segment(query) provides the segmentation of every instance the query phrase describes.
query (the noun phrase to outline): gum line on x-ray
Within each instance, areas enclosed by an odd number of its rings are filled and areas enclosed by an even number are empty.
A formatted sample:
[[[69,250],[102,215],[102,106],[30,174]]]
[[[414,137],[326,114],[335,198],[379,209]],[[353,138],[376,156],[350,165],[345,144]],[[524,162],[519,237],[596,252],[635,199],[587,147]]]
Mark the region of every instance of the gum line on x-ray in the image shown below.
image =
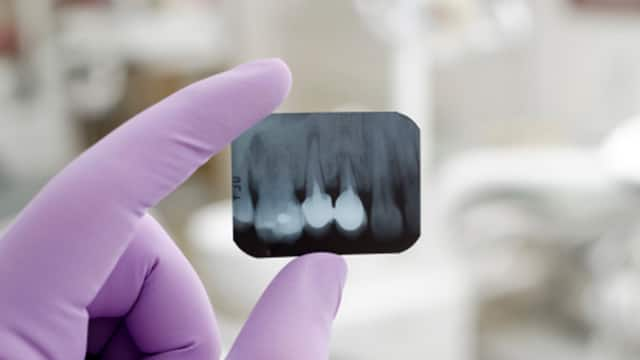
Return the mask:
[[[371,115],[365,120],[358,117],[329,122],[311,115],[304,119],[276,119],[253,129],[234,144],[233,155],[234,178],[240,191],[234,194],[234,226],[241,231],[254,227],[258,236],[267,243],[293,243],[304,233],[314,237],[322,237],[332,225],[347,238],[356,238],[369,225],[373,237],[382,240],[396,239],[404,233],[417,234],[419,229],[418,135],[414,128],[388,118],[390,114]],[[368,215],[361,197],[366,193],[370,198],[370,209]],[[393,190],[401,189],[400,198]]]

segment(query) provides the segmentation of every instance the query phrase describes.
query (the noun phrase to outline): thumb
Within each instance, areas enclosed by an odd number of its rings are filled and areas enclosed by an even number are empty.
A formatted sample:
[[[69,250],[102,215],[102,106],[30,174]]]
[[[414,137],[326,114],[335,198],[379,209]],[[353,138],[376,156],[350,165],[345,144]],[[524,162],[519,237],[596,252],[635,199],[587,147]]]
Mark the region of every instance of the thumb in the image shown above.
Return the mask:
[[[313,360],[328,359],[331,326],[338,309],[346,276],[347,267],[343,257],[326,253],[314,253],[294,259],[278,274],[268,287],[252,312],[235,342],[227,359],[286,360],[300,359]]]

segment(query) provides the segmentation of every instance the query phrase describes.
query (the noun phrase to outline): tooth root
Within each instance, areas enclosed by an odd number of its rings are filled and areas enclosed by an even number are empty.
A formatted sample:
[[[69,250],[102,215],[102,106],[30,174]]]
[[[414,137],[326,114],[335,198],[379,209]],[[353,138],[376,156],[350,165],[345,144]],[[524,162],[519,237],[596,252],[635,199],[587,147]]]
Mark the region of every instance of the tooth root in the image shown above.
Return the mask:
[[[338,180],[338,165],[335,160],[337,155],[338,147],[336,143],[340,141],[342,135],[337,132],[335,121],[324,121],[320,118],[316,120],[317,126],[319,147],[323,150],[319,153],[320,161],[320,165],[322,172],[325,189],[336,189]]]
[[[385,241],[395,240],[402,235],[403,229],[403,218],[400,210],[394,202],[388,184],[374,184],[373,187],[371,215],[371,226],[373,238],[378,240]]]
[[[354,190],[358,193],[370,192],[370,180],[368,174],[366,145],[364,140],[365,136],[365,132],[363,118],[362,114],[355,113],[350,115],[349,121],[343,121],[339,130],[342,135],[342,139],[338,144],[342,153],[349,154],[350,163],[353,176],[359,180],[354,185]]]
[[[396,138],[407,139],[402,145],[396,147],[396,158],[392,160],[399,164],[401,178],[400,185],[402,191],[403,205],[403,210],[405,231],[408,236],[417,237],[420,233],[420,172],[419,139],[419,133],[409,127],[405,126],[396,128]]]
[[[267,147],[261,134],[256,134],[252,138],[248,147],[250,154],[248,164],[249,182],[249,186],[253,189],[257,190],[262,184],[267,176],[266,171],[266,159]]]
[[[380,241],[391,241],[395,240],[401,236],[403,231],[403,218],[400,210],[394,201],[392,192],[393,186],[393,182],[391,178],[391,166],[385,139],[380,133],[376,133],[377,140],[373,148],[375,155],[372,162],[372,171],[373,175],[372,184],[371,225],[371,229],[373,238]]]
[[[350,162],[345,159],[340,176],[341,188],[341,192],[336,201],[334,215],[338,230],[346,236],[352,238],[356,237],[363,231],[366,226],[367,222],[366,212],[360,199],[355,192],[356,186]]]
[[[325,235],[333,220],[333,209],[331,197],[325,191],[321,168],[320,166],[319,147],[317,139],[312,138],[307,162],[306,197],[302,205],[302,210],[305,221],[305,229],[307,233],[313,236],[320,236]]]
[[[420,175],[419,177],[420,167],[419,160],[414,151],[406,151],[399,155],[402,159],[398,159],[401,164],[401,171],[399,172],[401,176],[400,182],[403,204],[403,210],[405,231],[408,236],[417,237],[420,233],[420,181]]]
[[[293,243],[300,238],[304,225],[304,221],[300,205],[295,195],[293,182],[287,168],[277,165],[285,163],[286,152],[270,148],[266,158],[265,176],[256,180],[258,192],[255,219],[255,227],[257,235],[264,241],[268,243]]]
[[[418,181],[407,181],[403,184],[404,198],[404,208],[405,228],[408,235],[413,236],[418,236],[420,233],[420,225],[421,221],[420,216],[420,202],[419,185]]]

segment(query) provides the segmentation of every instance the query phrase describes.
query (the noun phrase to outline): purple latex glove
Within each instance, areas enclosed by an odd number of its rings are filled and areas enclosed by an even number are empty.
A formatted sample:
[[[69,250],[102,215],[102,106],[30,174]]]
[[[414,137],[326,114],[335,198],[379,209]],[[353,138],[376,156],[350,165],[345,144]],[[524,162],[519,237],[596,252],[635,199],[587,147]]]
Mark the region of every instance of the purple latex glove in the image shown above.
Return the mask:
[[[279,60],[263,60],[247,64],[196,83],[180,91],[135,117],[81,155],[52,180],[22,212],[0,241],[0,359],[83,359],[89,353],[108,359],[216,359],[221,353],[216,322],[203,286],[185,258],[160,226],[146,211],[171,192],[202,164],[242,132],[273,111],[289,92],[291,77],[287,66]],[[287,265],[272,282],[258,302],[230,352],[229,359],[327,359],[331,324],[339,304],[347,267],[341,257],[328,254],[314,254],[297,258]]]

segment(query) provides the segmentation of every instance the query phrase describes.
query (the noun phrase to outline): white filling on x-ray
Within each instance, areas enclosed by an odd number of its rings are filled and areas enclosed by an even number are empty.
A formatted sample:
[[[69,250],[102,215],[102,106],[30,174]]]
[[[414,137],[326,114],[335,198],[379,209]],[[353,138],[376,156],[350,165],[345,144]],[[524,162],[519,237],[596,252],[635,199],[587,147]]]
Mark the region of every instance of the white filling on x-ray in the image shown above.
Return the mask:
[[[318,141],[314,138],[311,143],[309,154],[307,158],[306,187],[306,197],[302,205],[302,210],[306,223],[305,228],[309,234],[319,236],[324,234],[333,220],[333,209],[331,197],[325,191],[323,178],[320,165]]]
[[[347,159],[343,164],[340,176],[341,188],[341,193],[337,199],[334,212],[334,216],[339,230],[348,237],[356,237],[364,228],[367,222],[366,213],[362,202],[355,191],[355,181],[350,163]]]
[[[302,205],[302,209],[306,222],[306,228],[310,233],[315,234],[316,231],[321,231],[325,230],[333,220],[333,208],[331,198],[330,196],[322,191],[317,183],[314,183],[312,195],[306,198]]]
[[[342,192],[336,201],[335,217],[338,224],[341,229],[348,232],[352,232],[357,231],[363,227],[366,223],[366,215],[361,200],[355,193],[351,187],[346,190],[347,191]]]
[[[282,242],[290,243],[295,241],[300,237],[304,224],[302,213],[298,202],[292,199],[278,199],[269,196],[258,201],[255,222],[255,226],[257,234],[263,241],[271,243]]]

